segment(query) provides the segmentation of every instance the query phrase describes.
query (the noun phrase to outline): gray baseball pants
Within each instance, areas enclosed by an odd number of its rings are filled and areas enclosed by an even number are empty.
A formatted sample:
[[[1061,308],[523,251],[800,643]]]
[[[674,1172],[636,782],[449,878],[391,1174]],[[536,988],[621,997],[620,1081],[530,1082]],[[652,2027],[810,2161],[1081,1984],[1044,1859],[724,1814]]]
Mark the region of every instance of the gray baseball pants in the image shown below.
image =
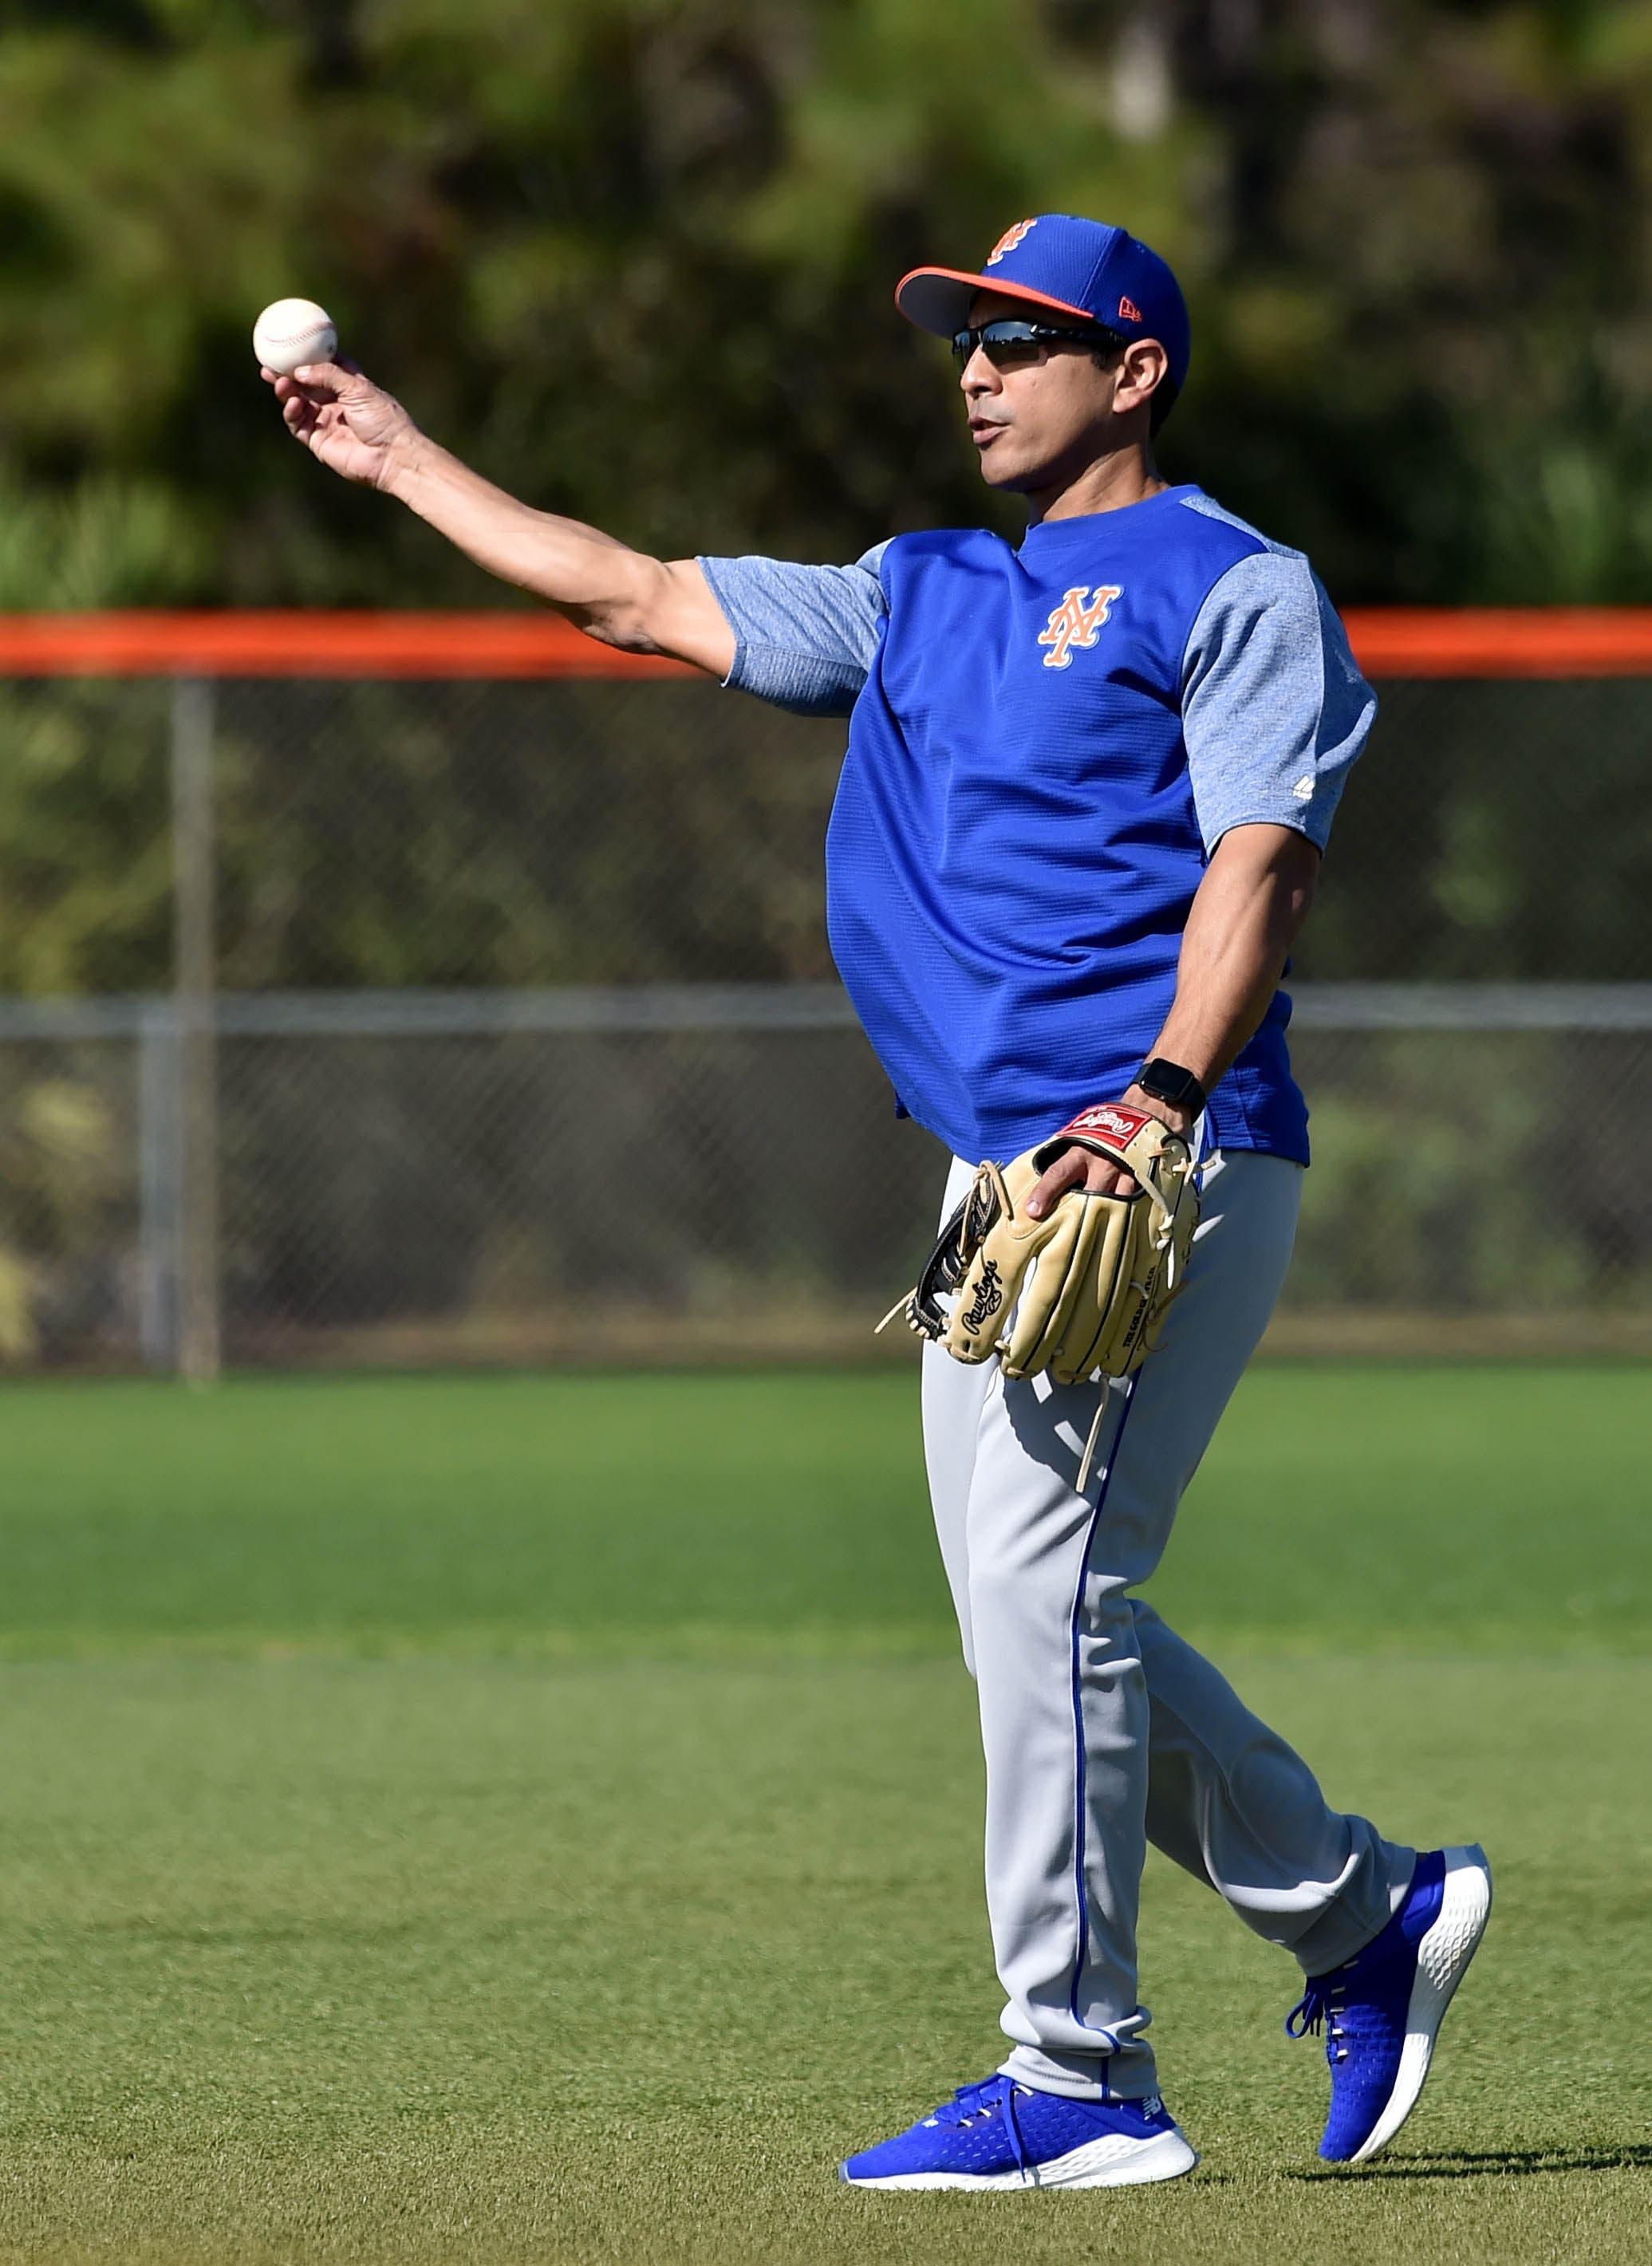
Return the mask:
[[[1245,1924],[1318,1974],[1349,1958],[1384,1926],[1408,1887],[1415,1852],[1386,1843],[1367,1820],[1331,1811],[1304,1760],[1244,1707],[1226,1679],[1132,1592],[1151,1575],[1165,1548],[1179,1500],[1267,1323],[1290,1262],[1304,1174],[1280,1159],[1235,1151],[1204,1160],[1202,1216],[1184,1291],[1169,1313],[1161,1344],[1127,1386],[1115,1382],[1085,1495],[1076,1493],[1078,1469],[1101,1387],[1004,1379],[996,1362],[967,1368],[933,1345],[924,1349],[924,1439],[939,1539],[978,1699],[986,1765],[986,1888],[997,1967],[1007,1999],[1001,2026],[1015,2045],[1003,2069],[1037,2088],[1088,2097],[1140,2097],[1158,2089],[1146,2009],[1138,2003],[1136,1940],[1140,1883],[1148,1840],[1216,1890]],[[974,1168],[954,1162],[942,1217],[960,1198]]]

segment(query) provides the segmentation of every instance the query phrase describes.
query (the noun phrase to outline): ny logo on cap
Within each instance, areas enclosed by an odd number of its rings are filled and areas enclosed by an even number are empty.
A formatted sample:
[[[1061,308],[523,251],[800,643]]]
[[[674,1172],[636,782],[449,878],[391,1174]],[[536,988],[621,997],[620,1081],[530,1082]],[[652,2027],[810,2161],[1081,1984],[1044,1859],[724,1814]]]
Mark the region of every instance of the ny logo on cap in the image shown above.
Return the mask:
[[[998,263],[1004,255],[1017,246],[1036,224],[1036,216],[1018,222],[1004,232],[987,257],[985,264],[990,267]]]
[[[1100,627],[1108,620],[1111,603],[1122,596],[1122,586],[1097,586],[1093,598],[1088,585],[1068,589],[1060,606],[1052,610],[1037,642],[1052,649],[1044,655],[1045,667],[1064,669],[1070,666],[1072,647],[1094,647]]]

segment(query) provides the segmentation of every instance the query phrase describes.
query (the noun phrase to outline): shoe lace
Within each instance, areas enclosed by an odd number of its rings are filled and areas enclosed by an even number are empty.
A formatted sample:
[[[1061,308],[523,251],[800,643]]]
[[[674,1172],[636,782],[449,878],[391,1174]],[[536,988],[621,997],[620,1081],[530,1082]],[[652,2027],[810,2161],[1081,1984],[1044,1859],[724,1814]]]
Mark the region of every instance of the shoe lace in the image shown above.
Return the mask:
[[[1028,2164],[1015,2105],[1016,2093],[1027,2090],[1001,2072],[988,2080],[958,2088],[952,2102],[945,2104],[935,2113],[939,2123],[968,2127],[977,2116],[984,2117],[1001,2112],[1019,2171],[1026,2173]]]
[[[1346,2004],[1346,1985],[1334,1977],[1310,1981],[1303,1997],[1284,2020],[1286,2036],[1297,2040],[1324,2028],[1327,2040],[1327,2052],[1335,2062],[1347,2058],[1347,2048],[1341,2043],[1344,2035],[1340,2018]]]

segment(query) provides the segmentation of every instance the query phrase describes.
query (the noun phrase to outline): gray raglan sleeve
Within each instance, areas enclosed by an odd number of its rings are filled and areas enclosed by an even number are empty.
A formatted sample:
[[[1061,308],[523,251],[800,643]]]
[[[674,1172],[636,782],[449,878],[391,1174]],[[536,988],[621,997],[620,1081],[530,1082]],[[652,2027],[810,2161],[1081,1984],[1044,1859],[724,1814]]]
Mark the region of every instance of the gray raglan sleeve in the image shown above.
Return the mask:
[[[1354,661],[1342,625],[1306,560],[1298,554],[1268,551],[1238,561],[1212,588],[1194,622],[1183,661],[1184,735],[1198,822],[1208,853],[1233,826],[1268,822],[1300,831],[1323,851],[1349,771],[1363,749],[1376,712],[1376,698]]]
[[[849,566],[808,566],[759,557],[701,557],[697,560],[736,638],[736,652],[726,684],[797,713],[815,715],[846,715],[866,680],[888,608],[878,570],[886,545],[879,545]]]

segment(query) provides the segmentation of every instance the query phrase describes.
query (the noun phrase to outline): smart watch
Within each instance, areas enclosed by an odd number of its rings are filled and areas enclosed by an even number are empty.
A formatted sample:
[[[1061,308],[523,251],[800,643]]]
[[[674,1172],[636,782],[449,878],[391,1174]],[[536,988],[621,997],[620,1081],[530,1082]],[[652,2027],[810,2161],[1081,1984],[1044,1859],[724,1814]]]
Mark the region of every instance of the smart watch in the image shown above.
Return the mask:
[[[1197,1119],[1206,1109],[1208,1098],[1200,1081],[1189,1070],[1161,1057],[1153,1057],[1144,1064],[1135,1082],[1144,1092],[1185,1112],[1190,1119]]]

